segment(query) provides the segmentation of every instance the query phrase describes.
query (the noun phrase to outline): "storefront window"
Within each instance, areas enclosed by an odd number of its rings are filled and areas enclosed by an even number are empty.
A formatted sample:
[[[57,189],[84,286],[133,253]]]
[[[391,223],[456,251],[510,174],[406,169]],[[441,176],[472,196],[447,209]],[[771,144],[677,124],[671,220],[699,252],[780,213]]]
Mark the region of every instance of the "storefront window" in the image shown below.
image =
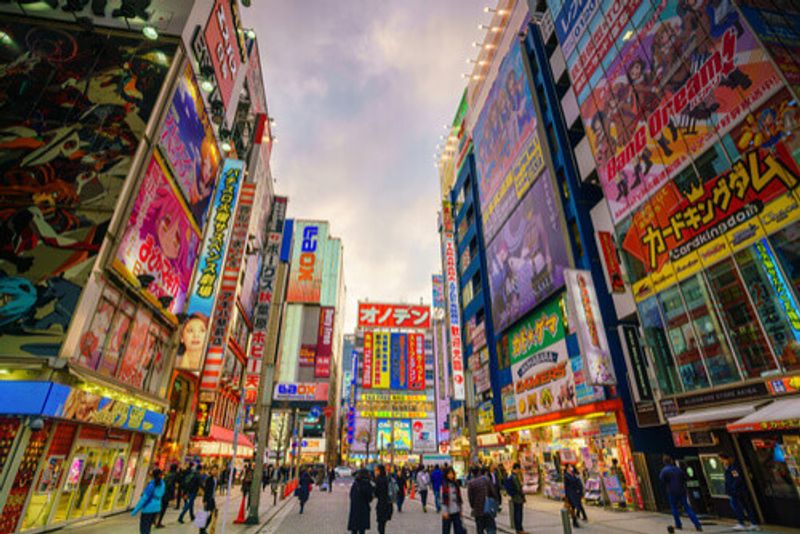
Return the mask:
[[[681,291],[695,327],[696,333],[699,337],[701,348],[705,355],[706,367],[714,385],[733,382],[741,379],[729,347],[723,334],[716,316],[710,307],[710,298],[700,274],[680,282]]]
[[[678,381],[676,369],[667,340],[664,325],[654,296],[638,304],[639,313],[646,342],[650,349],[653,357],[659,387],[664,394],[670,394],[680,392],[681,388]]]
[[[727,330],[731,343],[745,374],[749,377],[759,377],[764,371],[776,368],[776,363],[773,357],[768,343],[760,327],[758,320],[743,283],[737,272],[733,259],[728,258],[708,269],[707,274],[712,293],[719,304],[721,315],[727,326]]]
[[[685,309],[677,285],[661,292],[657,297],[666,321],[668,339],[677,363],[681,379],[685,390],[693,390],[708,387],[709,383],[696,335],[689,317]]]
[[[800,328],[794,328],[788,318],[786,307],[781,297],[782,292],[784,297],[789,295],[787,288],[780,292],[775,287],[781,288],[780,279],[770,278],[768,269],[777,274],[769,247],[763,241],[752,246],[737,253],[735,257],[747,289],[755,306],[756,311],[774,351],[784,368],[791,369],[800,367]]]
[[[800,220],[781,229],[770,237],[770,241],[773,246],[785,274],[789,283],[792,287],[796,296],[800,295]]]

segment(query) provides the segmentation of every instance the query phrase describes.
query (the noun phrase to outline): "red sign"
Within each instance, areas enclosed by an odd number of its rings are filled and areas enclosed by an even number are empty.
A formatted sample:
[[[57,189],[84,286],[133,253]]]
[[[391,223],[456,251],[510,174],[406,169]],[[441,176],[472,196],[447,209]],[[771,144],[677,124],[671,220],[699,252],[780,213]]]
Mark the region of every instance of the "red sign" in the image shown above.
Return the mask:
[[[320,311],[320,316],[317,345],[315,368],[315,378],[326,378],[330,377],[330,368],[332,352],[334,317],[335,309],[331,307],[322,307]]]
[[[425,390],[425,353],[424,336],[421,334],[408,335],[408,386],[410,390]]]
[[[230,0],[216,0],[212,12],[205,29],[205,40],[214,67],[216,78],[223,104],[226,110],[231,97],[238,70],[241,65],[241,58],[236,26]]]
[[[600,243],[612,292],[619,293],[624,293],[625,287],[618,255],[614,239],[611,233],[606,231],[599,231],[598,236]]]
[[[365,388],[372,388],[373,362],[373,333],[368,331],[364,333],[363,357],[362,370],[362,386]]]
[[[758,215],[770,201],[797,186],[800,178],[792,169],[792,165],[784,163],[780,151],[776,154],[762,150],[755,150],[745,154],[730,170],[700,185],[694,183],[682,190],[672,181],[655,193],[633,217],[631,229],[625,237],[623,247],[632,255],[644,263],[645,268],[650,272],[657,271],[668,261],[676,261],[723,235],[733,228]]]
[[[430,328],[430,307],[396,304],[359,303],[358,316],[358,326],[366,328],[413,328],[426,329]]]

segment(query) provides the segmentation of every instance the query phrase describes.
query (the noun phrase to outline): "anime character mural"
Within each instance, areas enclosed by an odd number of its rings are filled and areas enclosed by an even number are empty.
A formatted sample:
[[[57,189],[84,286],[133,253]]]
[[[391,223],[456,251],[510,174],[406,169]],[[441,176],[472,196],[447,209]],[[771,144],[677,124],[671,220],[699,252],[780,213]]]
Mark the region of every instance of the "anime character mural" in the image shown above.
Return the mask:
[[[101,245],[133,157],[175,51],[175,45],[148,42],[140,38],[63,28],[53,28],[7,17],[0,24],[0,30],[7,36],[0,45],[0,272],[0,285],[3,297],[0,304],[0,354],[56,356],[82,290]]]

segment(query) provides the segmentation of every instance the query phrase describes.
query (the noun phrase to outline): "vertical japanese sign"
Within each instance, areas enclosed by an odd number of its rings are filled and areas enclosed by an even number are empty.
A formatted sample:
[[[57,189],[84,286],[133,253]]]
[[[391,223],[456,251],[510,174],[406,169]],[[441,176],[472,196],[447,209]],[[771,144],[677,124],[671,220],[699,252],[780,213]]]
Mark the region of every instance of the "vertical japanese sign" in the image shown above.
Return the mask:
[[[373,357],[373,370],[372,387],[378,389],[388,389],[390,386],[390,371],[389,367],[390,349],[389,345],[390,341],[390,334],[387,332],[375,332],[373,335],[374,342]]]
[[[373,373],[372,369],[373,365],[373,334],[370,330],[364,333],[363,355],[362,372],[362,386],[366,389],[372,388],[372,377]]]
[[[333,333],[335,308],[329,307],[323,307],[320,311],[320,316],[315,366],[315,378],[329,378],[331,369],[331,359],[333,351]]]
[[[228,0],[216,0],[210,17],[207,23],[204,34],[206,43],[214,68],[216,80],[223,103],[226,109],[231,98],[238,70],[242,61],[239,38],[234,17],[235,2]]]
[[[616,244],[611,233],[606,231],[598,231],[598,238],[600,243],[611,290],[615,293],[625,293],[625,286],[618,254]]]
[[[465,400],[464,369],[460,321],[460,308],[456,264],[456,255],[453,233],[444,233],[444,238],[446,270],[446,293],[448,305],[450,349],[453,383],[453,400]]]
[[[425,390],[425,352],[424,335],[420,334],[410,334],[408,339],[409,369],[409,375],[408,386],[410,390]]]
[[[432,277],[432,307],[436,309],[441,308],[441,309],[446,308],[444,290],[444,276],[440,274],[434,274]]]
[[[391,389],[408,389],[409,384],[408,379],[409,374],[408,369],[409,363],[408,358],[409,354],[408,347],[408,338],[407,334],[397,333],[391,333]]]
[[[328,240],[328,224],[323,222],[296,221],[295,225],[292,258],[286,297],[287,302],[300,303],[319,303],[321,296],[324,250],[323,246]]]
[[[270,308],[273,301],[278,263],[287,204],[287,197],[275,197],[270,216],[265,244],[262,252],[263,258],[263,263],[258,282],[258,297],[253,316],[253,331],[251,337],[245,374],[245,405],[256,405],[261,374],[261,370],[266,348]]]
[[[231,322],[236,299],[236,293],[242,261],[255,194],[256,185],[251,183],[243,184],[235,218],[220,288],[216,302],[210,328],[206,358],[201,379],[201,389],[215,390],[220,382],[229,326]]]
[[[593,281],[589,271],[570,269],[565,269],[565,276],[568,292],[569,312],[572,317],[571,324],[575,324],[585,368],[588,373],[587,382],[593,385],[615,385],[616,381],[609,347]]]

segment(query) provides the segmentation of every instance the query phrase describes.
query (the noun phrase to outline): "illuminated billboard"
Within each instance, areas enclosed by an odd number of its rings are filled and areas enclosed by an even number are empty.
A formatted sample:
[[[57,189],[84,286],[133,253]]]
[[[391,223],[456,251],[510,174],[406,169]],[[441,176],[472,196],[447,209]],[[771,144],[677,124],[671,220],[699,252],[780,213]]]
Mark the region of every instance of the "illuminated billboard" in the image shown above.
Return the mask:
[[[399,333],[391,333],[391,366],[391,375],[390,386],[392,390],[404,389],[408,389],[409,381],[409,350],[408,346],[409,342],[407,334]]]
[[[373,337],[372,366],[373,371],[372,382],[372,388],[379,389],[388,389],[390,386],[390,332],[374,332]]]
[[[419,305],[387,304],[363,302],[359,302],[358,309],[358,326],[362,328],[413,328],[428,329],[430,325],[430,307]]]
[[[325,244],[328,240],[328,222],[298,221],[294,222],[294,240],[288,284],[286,301],[298,303],[320,303],[322,278]]]

